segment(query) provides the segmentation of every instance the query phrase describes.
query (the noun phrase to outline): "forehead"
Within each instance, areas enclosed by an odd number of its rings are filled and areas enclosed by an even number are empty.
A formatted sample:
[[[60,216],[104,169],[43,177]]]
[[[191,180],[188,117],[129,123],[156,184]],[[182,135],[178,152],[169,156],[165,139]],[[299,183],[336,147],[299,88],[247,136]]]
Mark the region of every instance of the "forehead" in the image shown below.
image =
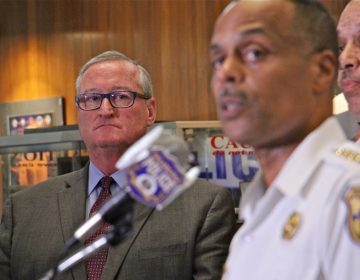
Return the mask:
[[[127,61],[117,60],[109,60],[105,61],[98,62],[90,66],[85,72],[81,80],[80,85],[80,89],[83,90],[86,88],[86,90],[101,90],[104,86],[108,90],[126,88],[138,91],[141,89],[140,82],[139,74],[139,70],[137,66]]]
[[[260,28],[266,35],[277,37],[285,37],[290,36],[291,32],[290,33],[293,16],[293,5],[287,1],[275,0],[258,0],[248,1],[244,0],[238,2],[229,10],[220,16],[217,21],[214,29],[213,38],[216,42],[216,36],[230,35],[250,29],[254,28],[258,29]]]
[[[360,1],[358,0],[353,0],[346,6],[340,17],[337,29],[338,29],[339,34],[341,35],[345,33],[350,33],[354,31],[360,30]]]

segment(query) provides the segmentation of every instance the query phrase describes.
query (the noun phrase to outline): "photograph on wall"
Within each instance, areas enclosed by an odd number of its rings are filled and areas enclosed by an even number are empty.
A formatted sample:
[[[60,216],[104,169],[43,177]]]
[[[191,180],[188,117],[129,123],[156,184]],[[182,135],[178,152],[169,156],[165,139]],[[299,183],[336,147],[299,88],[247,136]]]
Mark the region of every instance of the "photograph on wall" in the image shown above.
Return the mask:
[[[49,97],[43,98],[10,102],[4,102],[0,103],[0,135],[3,136],[13,137],[14,143],[24,134],[30,133],[33,127],[37,133],[39,129],[64,125],[64,101],[62,97]],[[2,155],[3,164],[1,181],[5,199],[11,193],[44,180],[51,176],[56,168],[54,166],[56,162],[56,152],[41,152],[41,148],[29,145],[17,152],[9,151]]]
[[[24,134],[24,130],[26,129],[37,128],[43,128],[53,126],[53,114],[51,113],[46,113],[44,114],[32,114],[20,116],[17,116],[9,117],[8,125],[9,127],[9,135],[20,135]]]
[[[26,186],[36,184],[47,179],[56,174],[56,163],[53,153],[48,151],[41,151],[39,152],[16,153],[10,154],[10,186]],[[40,114],[32,114],[17,116],[10,116],[8,120],[9,135],[23,135],[26,128],[27,129],[53,127],[53,113],[42,113]]]

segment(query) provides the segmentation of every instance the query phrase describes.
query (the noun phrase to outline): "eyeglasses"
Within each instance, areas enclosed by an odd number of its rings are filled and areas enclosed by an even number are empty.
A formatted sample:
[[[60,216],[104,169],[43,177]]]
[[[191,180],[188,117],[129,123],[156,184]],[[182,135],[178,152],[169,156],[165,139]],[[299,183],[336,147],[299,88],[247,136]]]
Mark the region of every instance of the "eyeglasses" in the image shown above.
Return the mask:
[[[85,93],[75,96],[75,101],[78,107],[82,110],[89,111],[98,109],[101,107],[103,99],[107,98],[112,106],[112,107],[117,108],[127,108],[133,106],[136,97],[143,99],[149,99],[151,98],[138,93],[130,91],[124,90],[120,90],[122,91],[117,91],[104,94],[98,93]]]

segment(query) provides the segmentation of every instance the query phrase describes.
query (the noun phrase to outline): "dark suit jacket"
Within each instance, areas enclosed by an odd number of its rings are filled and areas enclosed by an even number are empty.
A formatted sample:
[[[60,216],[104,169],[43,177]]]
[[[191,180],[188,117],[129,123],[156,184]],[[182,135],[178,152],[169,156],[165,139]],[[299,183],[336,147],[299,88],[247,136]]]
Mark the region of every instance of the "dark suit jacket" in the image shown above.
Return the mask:
[[[145,279],[154,280],[219,279],[228,251],[228,247],[234,232],[235,218],[232,200],[227,190],[209,184],[205,181],[199,180],[162,211],[156,211],[135,202],[134,229],[132,235],[118,246],[110,249],[102,279],[140,280]],[[10,196],[6,203],[2,224],[0,226],[0,279],[24,280],[38,279],[55,264],[65,242],[85,220],[85,208],[88,168],[53,178],[38,185]],[[55,279],[86,279],[85,265],[82,263],[70,271],[63,274]]]

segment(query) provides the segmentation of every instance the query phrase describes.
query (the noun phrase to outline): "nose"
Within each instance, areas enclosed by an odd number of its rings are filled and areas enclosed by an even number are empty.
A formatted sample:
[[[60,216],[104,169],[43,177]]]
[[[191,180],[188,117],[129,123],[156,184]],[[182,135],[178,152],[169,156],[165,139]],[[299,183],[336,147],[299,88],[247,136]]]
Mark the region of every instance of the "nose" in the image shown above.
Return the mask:
[[[343,70],[349,69],[347,70],[355,69],[359,66],[360,52],[360,47],[357,46],[351,42],[348,42],[345,46],[339,57],[340,69]]]
[[[104,98],[101,105],[100,110],[105,113],[113,113],[113,109],[114,109],[110,102],[109,98]]]
[[[229,84],[233,84],[240,83],[244,80],[245,76],[245,68],[242,62],[239,58],[234,55],[229,55],[231,56],[226,57],[222,64],[219,67],[216,71],[218,72],[219,77],[218,77],[222,83]]]

